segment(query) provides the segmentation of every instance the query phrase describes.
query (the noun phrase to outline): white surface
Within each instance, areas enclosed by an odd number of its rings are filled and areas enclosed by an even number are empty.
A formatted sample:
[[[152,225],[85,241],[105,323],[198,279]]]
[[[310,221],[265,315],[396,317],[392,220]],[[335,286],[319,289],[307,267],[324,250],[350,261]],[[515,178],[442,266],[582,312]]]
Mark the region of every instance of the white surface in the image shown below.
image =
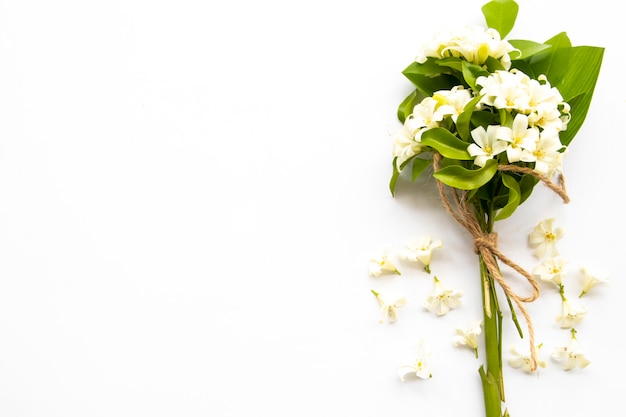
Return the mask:
[[[422,199],[410,184],[401,183],[395,200],[387,190],[390,168],[390,133],[398,127],[395,108],[411,88],[400,72],[411,60],[419,43],[443,22],[482,24],[481,1],[303,2],[108,1],[0,1],[0,415],[9,417],[158,416],[278,416],[483,415],[477,362],[470,351],[451,347],[454,327],[468,323],[480,312],[476,262],[469,237],[442,211],[431,188]],[[560,246],[573,268],[583,263],[613,279],[584,300],[591,313],[579,327],[579,339],[592,363],[585,371],[565,373],[552,362],[535,377],[505,367],[505,382],[511,416],[612,415],[623,405],[615,381],[623,378],[621,308],[624,285],[621,274],[625,226],[620,201],[625,100],[623,40],[626,35],[616,3],[520,1],[520,16],[511,37],[541,41],[566,30],[573,43],[607,47],[604,63],[587,121],[570,148],[565,164],[571,203],[565,206],[541,186],[513,217],[499,225],[501,248],[527,269],[536,264],[524,242],[536,222],[552,215],[568,231]],[[445,248],[433,257],[433,268],[443,281],[466,292],[464,306],[439,319],[422,311],[420,304],[431,286],[425,273],[405,267],[405,275],[377,280],[367,277],[368,255],[386,243],[398,246],[410,235],[432,234],[444,240]],[[553,346],[567,343],[568,335],[553,322],[560,306],[556,292],[546,289],[539,301],[529,306],[546,358]],[[401,383],[395,373],[421,337],[432,346],[432,380]],[[395,325],[381,326],[371,288],[405,294],[410,299]],[[505,321],[509,344],[524,345]]]

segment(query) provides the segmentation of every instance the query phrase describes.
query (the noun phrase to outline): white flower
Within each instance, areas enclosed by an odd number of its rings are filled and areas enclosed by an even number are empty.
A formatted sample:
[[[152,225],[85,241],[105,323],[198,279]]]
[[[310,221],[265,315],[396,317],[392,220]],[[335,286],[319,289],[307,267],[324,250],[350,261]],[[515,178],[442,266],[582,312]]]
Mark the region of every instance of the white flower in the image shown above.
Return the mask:
[[[375,255],[370,259],[369,268],[369,275],[373,277],[378,277],[384,272],[389,272],[394,273],[399,275],[401,274],[393,261],[391,251],[388,246],[381,250],[381,252]]]
[[[588,293],[590,289],[599,284],[603,284],[608,283],[608,278],[604,278],[596,275],[591,274],[585,267],[581,267],[580,271],[581,270],[583,278],[583,287],[579,297],[581,297]]]
[[[423,305],[425,309],[431,312],[435,312],[439,316],[447,314],[450,310],[458,307],[461,305],[462,291],[458,291],[445,287],[435,275],[434,280],[434,286],[433,291],[426,299]]]
[[[554,227],[555,218],[549,218],[541,221],[529,235],[529,242],[531,246],[535,248],[534,253],[538,258],[542,258],[546,256],[557,256],[559,253],[556,247],[556,242],[563,237],[565,233],[563,227]]]
[[[402,381],[405,381],[407,376],[411,376],[413,375],[419,378],[424,379],[431,378],[432,376],[427,364],[427,359],[430,355],[430,351],[422,340],[418,345],[415,359],[408,365],[401,366],[398,370],[398,375]]]
[[[397,318],[397,309],[406,305],[406,297],[401,297],[397,299],[390,303],[383,298],[380,293],[376,292],[375,290],[371,290],[378,302],[380,306],[382,317],[379,321],[382,325],[388,317],[389,322],[395,322]]]
[[[577,368],[583,369],[591,363],[586,357],[578,345],[576,337],[576,330],[572,329],[571,333],[572,335],[570,345],[566,347],[558,347],[553,350],[552,357],[554,360],[563,364],[563,369],[567,371]]]
[[[472,349],[478,358],[478,337],[481,333],[482,320],[476,320],[471,323],[470,328],[456,328],[456,335],[453,340],[454,346],[458,347],[465,346]]]
[[[508,145],[506,141],[500,140],[497,137],[499,126],[493,125],[489,125],[486,130],[481,126],[478,127],[471,131],[471,135],[475,143],[470,144],[467,149],[468,153],[475,158],[474,163],[481,167],[485,165],[486,161],[505,151]]]
[[[481,86],[480,93],[483,97],[480,102],[499,109],[516,110],[522,113],[528,113],[531,109],[528,88],[531,78],[519,70],[506,71],[498,70],[488,76],[481,76],[476,79],[476,83]]]
[[[396,169],[401,172],[402,164],[414,156],[422,152],[424,146],[416,139],[418,136],[418,130],[413,127],[411,118],[407,118],[401,129],[397,131],[393,137],[393,149],[392,156],[396,157]]]
[[[542,263],[536,266],[533,270],[533,275],[541,279],[542,281],[551,282],[560,288],[563,284],[562,281],[567,272],[566,267],[567,261],[558,255],[557,257],[549,258]]]
[[[535,148],[533,154],[536,158],[534,170],[539,173],[550,176],[557,171],[561,171],[562,165],[563,153],[560,151],[565,148],[561,143],[557,131],[553,129],[546,129],[541,132]]]
[[[509,142],[506,151],[508,161],[512,163],[520,161],[527,162],[534,162],[536,158],[533,153],[539,136],[539,129],[528,126],[528,117],[523,114],[517,114],[514,120],[511,128],[503,126],[498,127],[497,138]]]
[[[412,117],[416,127],[425,128],[431,128],[438,127],[440,122],[443,118],[445,114],[442,112],[438,111],[439,102],[431,97],[427,97],[415,106],[412,113]]]
[[[509,365],[514,368],[521,369],[526,373],[530,373],[534,372],[532,368],[532,359],[530,353],[520,353],[515,347],[511,347],[509,351],[512,355],[508,360]],[[540,358],[537,358],[537,367],[545,368],[547,365],[545,361]],[[536,351],[538,352],[542,345],[538,345]]]
[[[435,249],[440,249],[444,246],[441,240],[432,240],[431,236],[425,236],[418,239],[414,238],[411,238],[406,241],[404,250],[402,254],[403,258],[409,261],[422,263],[426,272],[430,273],[430,266],[432,254]]]
[[[561,314],[556,317],[557,322],[560,324],[561,328],[573,328],[577,324],[581,322],[587,313],[587,310],[585,306],[572,305],[565,297],[563,297],[562,304],[562,310]]]
[[[434,93],[433,98],[439,103],[438,112],[446,116],[450,115],[453,121],[456,123],[458,116],[464,111],[466,106],[473,98],[470,90],[462,88],[464,86],[456,86],[449,90],[441,90]]]

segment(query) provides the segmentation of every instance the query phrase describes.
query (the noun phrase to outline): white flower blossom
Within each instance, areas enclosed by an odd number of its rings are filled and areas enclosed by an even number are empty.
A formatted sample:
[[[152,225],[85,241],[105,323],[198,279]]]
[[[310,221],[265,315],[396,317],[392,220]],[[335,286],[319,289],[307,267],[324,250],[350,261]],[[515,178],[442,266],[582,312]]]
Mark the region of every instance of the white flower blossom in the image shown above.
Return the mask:
[[[456,328],[456,334],[453,340],[454,346],[459,347],[465,346],[473,350],[478,358],[478,337],[481,333],[482,320],[476,320],[471,323],[470,328]]]
[[[506,150],[507,158],[510,163],[521,161],[526,162],[533,162],[537,159],[533,153],[535,149],[537,141],[539,137],[539,132],[538,128],[528,127],[528,117],[523,114],[517,114],[514,119],[512,127],[503,126],[499,127],[496,135],[498,139],[508,142]]]
[[[589,365],[590,361],[585,356],[578,344],[576,336],[576,330],[572,329],[571,333],[572,335],[569,346],[555,348],[552,354],[554,360],[563,364],[563,369],[567,371],[577,368],[583,369]]]
[[[440,249],[444,246],[441,240],[433,240],[431,236],[424,236],[418,239],[414,238],[408,239],[405,243],[404,251],[402,253],[402,257],[406,260],[413,262],[419,262],[423,265],[426,272],[430,273],[430,265],[433,252],[436,249]]]
[[[435,275],[434,280],[434,285],[432,293],[428,295],[423,305],[425,309],[431,312],[435,312],[439,316],[445,315],[451,310],[460,306],[463,293],[462,292],[445,287]]]
[[[478,127],[471,131],[471,135],[475,143],[470,144],[467,149],[468,153],[475,158],[474,163],[482,168],[488,159],[492,159],[499,154],[506,151],[508,145],[506,141],[500,140],[497,137],[499,126],[493,125],[489,125],[486,130],[481,126]]]
[[[400,275],[401,273],[397,268],[393,260],[393,256],[390,248],[391,247],[387,246],[381,250],[381,252],[371,257],[369,265],[369,275],[373,277],[378,277],[385,272],[389,272],[394,273]]]
[[[395,322],[397,319],[397,309],[402,307],[406,305],[406,297],[401,297],[397,299],[392,302],[388,302],[386,299],[382,297],[380,293],[376,292],[375,290],[371,290],[379,304],[382,316],[382,318],[378,321],[382,324],[387,318],[391,322]]]
[[[442,90],[438,91],[433,94],[433,99],[439,103],[438,112],[445,116],[451,116],[452,120],[456,123],[459,115],[464,111],[466,106],[473,98],[470,90],[463,88],[463,86],[456,86],[449,90]]]
[[[534,170],[539,173],[550,177],[556,172],[562,171],[562,167],[563,153],[560,151],[565,148],[561,143],[557,131],[552,129],[546,129],[541,132],[535,148],[533,154],[536,158]]]
[[[555,243],[564,236],[565,232],[563,228],[554,226],[555,218],[549,218],[541,221],[538,224],[529,235],[529,242],[531,246],[535,248],[534,255],[539,258],[543,258],[547,256],[555,256],[559,254]]]
[[[573,305],[567,298],[563,297],[562,302],[562,309],[561,313],[556,317],[556,321],[560,324],[561,328],[573,328],[577,324],[581,322],[587,313],[587,307],[580,305]]]
[[[449,57],[458,57],[477,65],[481,65],[490,57],[497,59],[505,69],[511,68],[511,60],[509,53],[517,50],[507,41],[501,39],[499,32],[494,29],[470,25],[452,30],[443,30],[435,33],[432,39],[421,47],[415,59],[417,63],[424,63],[430,57],[439,59]]]
[[[533,275],[546,282],[551,282],[560,288],[563,286],[563,279],[567,273],[566,266],[568,262],[563,258],[559,256],[549,258],[537,266],[533,270]]]
[[[533,373],[540,367],[544,369],[547,365],[546,361],[538,357],[536,359],[537,368],[533,371],[532,366],[532,359],[530,353],[520,353],[516,347],[511,347],[509,350],[512,356],[508,359],[508,364],[514,368],[520,369],[527,373]],[[538,353],[542,345],[536,347],[536,352]]]
[[[582,290],[579,297],[582,297],[588,293],[590,289],[599,284],[605,284],[609,282],[608,278],[601,277],[597,275],[592,274],[588,271],[586,267],[581,267],[580,271],[581,271],[582,275],[583,285]]]
[[[424,146],[417,140],[419,129],[415,129],[412,125],[412,118],[407,118],[402,128],[393,135],[393,147],[392,156],[396,157],[396,169],[401,172],[402,168],[402,165],[412,157],[422,152]]]
[[[415,376],[422,379],[432,378],[432,375],[427,364],[427,360],[431,353],[424,341],[420,341],[418,345],[415,359],[410,364],[401,366],[398,370],[398,375],[402,381],[405,381],[407,376]]]

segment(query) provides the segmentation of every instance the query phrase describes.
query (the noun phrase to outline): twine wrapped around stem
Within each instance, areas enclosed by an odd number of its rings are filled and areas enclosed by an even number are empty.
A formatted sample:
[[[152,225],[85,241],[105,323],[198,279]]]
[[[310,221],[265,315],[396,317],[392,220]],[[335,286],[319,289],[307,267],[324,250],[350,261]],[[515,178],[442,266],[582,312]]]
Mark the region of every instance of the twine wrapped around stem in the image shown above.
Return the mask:
[[[445,184],[437,180],[436,182],[442,203],[447,212],[470,233],[474,240],[474,251],[481,256],[490,274],[498,283],[509,299],[513,300],[524,317],[527,325],[529,338],[531,359],[531,370],[537,370],[537,353],[534,340],[534,328],[529,314],[524,304],[536,300],[540,291],[538,283],[532,275],[498,250],[497,245],[497,233],[484,232],[474,212],[465,199],[465,192],[460,193],[455,189],[451,189],[452,193],[447,192]],[[524,277],[532,287],[532,294],[527,297],[520,296],[513,290],[502,276],[498,266],[498,259]],[[566,204],[570,201],[566,193],[563,176],[559,185],[554,184],[549,178],[528,168],[511,165],[499,165],[498,170],[503,171],[511,171],[531,175],[541,181],[560,196]],[[439,170],[442,156],[435,152],[433,156],[433,167],[435,172]],[[486,299],[485,311],[491,316],[490,307],[488,303],[488,296]]]

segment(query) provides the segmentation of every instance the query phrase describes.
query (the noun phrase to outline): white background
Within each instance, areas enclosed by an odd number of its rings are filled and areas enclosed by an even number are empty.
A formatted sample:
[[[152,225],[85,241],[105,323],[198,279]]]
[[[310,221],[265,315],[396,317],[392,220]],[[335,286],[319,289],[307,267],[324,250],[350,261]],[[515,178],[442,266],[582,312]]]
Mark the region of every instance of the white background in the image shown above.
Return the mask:
[[[400,72],[410,63],[422,41],[443,24],[483,24],[482,1],[232,1],[0,1],[0,417],[199,416],[482,415],[482,394],[477,370],[481,362],[470,351],[452,347],[453,330],[480,316],[478,271],[470,237],[440,207],[432,184],[400,182],[396,199],[387,190],[391,164],[391,135],[399,126],[395,109],[412,87]],[[544,284],[541,299],[529,306],[548,367],[532,377],[505,365],[505,382],[511,416],[614,415],[623,405],[616,382],[623,378],[623,251],[625,226],[621,202],[625,106],[623,41],[626,35],[617,2],[520,1],[520,15],[510,39],[544,40],[565,30],[575,45],[605,46],[605,59],[590,112],[564,163],[571,203],[566,205],[540,185],[514,216],[498,225],[501,249],[528,270],[537,263],[526,244],[528,234],[539,220],[554,216],[567,233],[558,246],[570,261],[567,286],[575,298],[581,264],[611,279],[610,285],[596,288],[583,301],[590,313],[578,327],[580,343],[592,364],[582,371],[564,372],[548,358],[553,347],[567,344],[569,335],[554,322],[560,306],[556,291]],[[386,243],[398,247],[409,237],[428,234],[443,240],[444,248],[434,254],[432,269],[444,283],[465,292],[463,306],[440,319],[422,310],[421,303],[431,289],[431,279],[417,268],[402,264],[403,275],[373,279],[367,275],[368,256]],[[419,338],[430,344],[432,379],[400,382],[395,370],[412,356]],[[378,307],[369,289],[408,297],[395,325],[378,325]],[[505,319],[506,345],[527,346]]]

